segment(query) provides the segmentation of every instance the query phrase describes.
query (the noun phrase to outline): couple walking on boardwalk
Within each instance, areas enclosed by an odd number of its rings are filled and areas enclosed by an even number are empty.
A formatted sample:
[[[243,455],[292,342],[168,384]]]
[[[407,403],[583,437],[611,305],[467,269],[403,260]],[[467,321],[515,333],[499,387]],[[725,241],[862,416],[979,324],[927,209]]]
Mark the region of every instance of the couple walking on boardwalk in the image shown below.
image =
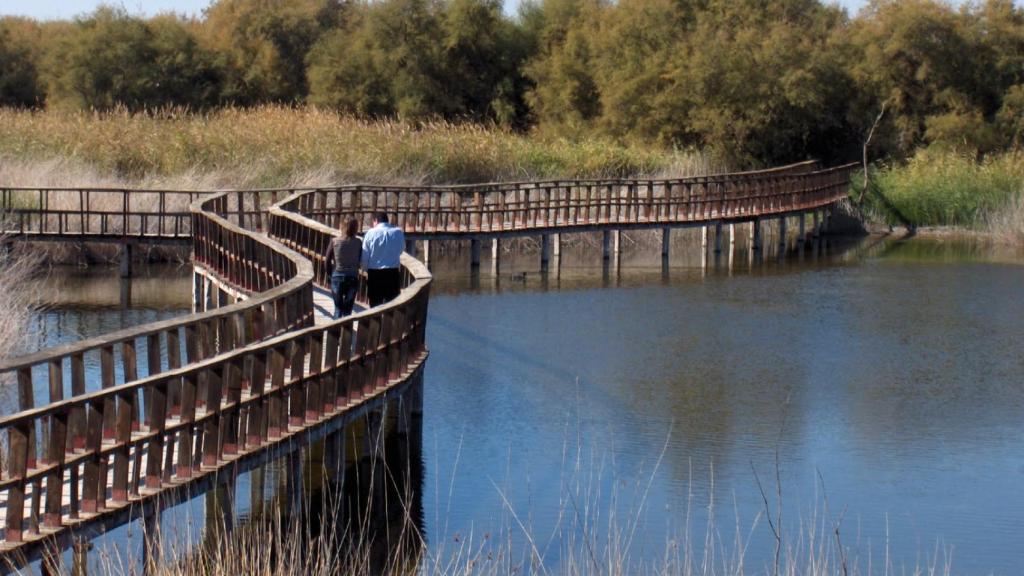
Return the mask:
[[[342,226],[342,236],[332,238],[325,253],[327,267],[331,272],[331,287],[335,306],[334,319],[351,314],[359,284],[358,272],[361,266],[367,273],[367,298],[371,307],[385,303],[397,297],[401,289],[400,257],[405,245],[403,230],[389,223],[386,212],[376,212],[373,216],[373,227],[366,232],[362,240],[357,237],[359,222],[353,218],[346,219]]]

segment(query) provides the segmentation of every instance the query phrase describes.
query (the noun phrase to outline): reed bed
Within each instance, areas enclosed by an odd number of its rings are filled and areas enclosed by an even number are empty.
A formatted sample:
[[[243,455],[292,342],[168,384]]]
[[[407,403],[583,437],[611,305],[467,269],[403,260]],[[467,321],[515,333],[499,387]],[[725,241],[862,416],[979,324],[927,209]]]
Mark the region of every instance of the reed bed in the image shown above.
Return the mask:
[[[701,152],[642,148],[595,137],[578,140],[518,134],[494,127],[438,121],[416,124],[394,120],[360,120],[313,107],[293,108],[269,106],[251,109],[225,109],[199,114],[173,109],[140,114],[118,111],[99,113],[0,109],[0,158],[41,164],[40,170],[52,172],[81,167],[93,173],[93,181],[116,180],[195,189],[213,187],[245,188],[357,182],[407,184],[464,183],[562,177],[596,177],[689,174],[714,168],[715,161]]]
[[[875,219],[891,224],[909,223],[918,226],[956,226],[1024,239],[1024,211],[1021,207],[1021,196],[1024,192],[1024,153],[1014,152],[986,157],[982,160],[954,152],[924,150],[905,163],[885,166],[875,172],[872,183],[875,192],[864,195],[866,212]],[[860,186],[856,185],[853,194],[859,195]]]
[[[5,246],[0,254],[0,360],[23,352],[28,341],[27,330],[36,301],[35,296],[38,292],[34,287],[38,258],[22,251],[14,251],[12,247]],[[5,238],[0,236],[0,246]]]
[[[609,466],[599,454],[585,456],[569,447],[561,481],[545,489],[558,491],[558,521],[553,531],[538,531],[531,524],[531,511],[513,507],[502,487],[495,485],[494,497],[505,506],[502,524],[497,533],[444,534],[438,542],[427,542],[417,520],[419,516],[409,482],[396,478],[404,472],[384,466],[387,487],[382,498],[369,491],[361,496],[362,517],[353,521],[339,515],[337,502],[345,500],[345,495],[328,490],[321,499],[303,499],[301,515],[281,502],[270,502],[231,529],[221,523],[185,522],[187,534],[143,534],[143,547],[157,548],[162,539],[176,537],[186,544],[174,545],[158,562],[148,563],[114,546],[95,551],[102,574],[123,575],[138,573],[140,567],[157,576],[234,576],[245,573],[260,576],[321,576],[398,574],[488,576],[517,574],[730,576],[769,574],[776,576],[867,576],[879,574],[949,575],[952,562],[950,550],[938,547],[924,556],[923,565],[908,567],[891,555],[888,540],[875,552],[868,546],[866,555],[859,555],[865,543],[849,539],[842,514],[830,510],[827,498],[821,494],[798,523],[781,522],[781,488],[769,484],[762,488],[766,506],[747,521],[734,509],[732,526],[716,525],[716,503],[726,500],[715,495],[713,482],[706,502],[697,502],[692,485],[686,508],[673,520],[662,546],[640,543],[637,529],[647,521],[647,491],[658,478],[662,459],[632,478],[615,478],[611,493],[604,493]],[[751,542],[758,531],[769,535],[764,561],[748,559]],[[370,525],[373,505],[387,510],[387,526]],[[313,523],[308,520],[315,511],[319,520]]]

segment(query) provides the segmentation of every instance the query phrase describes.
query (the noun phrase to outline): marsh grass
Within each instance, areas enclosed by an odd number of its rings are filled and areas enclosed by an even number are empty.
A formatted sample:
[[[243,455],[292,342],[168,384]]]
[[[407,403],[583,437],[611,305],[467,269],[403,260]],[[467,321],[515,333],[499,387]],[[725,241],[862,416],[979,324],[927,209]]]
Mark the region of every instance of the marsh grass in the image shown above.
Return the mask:
[[[230,530],[221,523],[206,524],[198,534],[143,534],[144,546],[159,546],[162,538],[177,538],[186,544],[172,544],[163,559],[147,566],[143,560],[115,547],[98,550],[101,573],[117,575],[138,573],[141,566],[156,576],[259,576],[417,574],[429,576],[468,575],[492,576],[516,574],[621,575],[740,576],[760,574],[779,576],[840,576],[886,574],[949,575],[952,557],[941,547],[925,557],[922,565],[908,568],[890,555],[888,540],[875,554],[869,546],[867,556],[856,555],[864,543],[848,541],[842,515],[830,511],[823,480],[810,512],[793,527],[769,520],[783,491],[769,485],[764,508],[743,521],[732,497],[734,523],[724,527],[716,523],[717,508],[730,499],[715,493],[713,468],[706,502],[697,502],[692,484],[681,516],[670,519],[669,534],[662,544],[641,544],[648,511],[648,492],[659,479],[663,453],[653,465],[632,477],[607,479],[611,466],[607,458],[564,446],[561,481],[542,489],[558,491],[557,520],[553,530],[539,531],[532,523],[533,510],[516,508],[504,487],[493,482],[495,499],[504,507],[499,532],[450,533],[444,518],[441,541],[428,543],[415,519],[414,495],[406,488],[396,494],[388,489],[383,502],[371,492],[362,495],[364,510],[383,505],[393,518],[385,530],[369,526],[369,511],[354,525],[338,514],[336,491],[319,500],[303,500],[304,513],[298,523],[285,520],[281,512],[292,509],[275,502]],[[769,528],[778,534],[778,562],[748,560],[753,535]],[[388,485],[411,485],[395,479],[402,471],[384,467]],[[311,511],[320,514],[318,524],[329,530],[312,530],[308,518]]]
[[[883,166],[872,174],[872,189],[865,196],[865,213],[873,219],[892,225],[909,223],[915,226],[954,226],[1019,237],[1024,224],[1024,212],[1021,208],[1021,196],[1024,192],[1024,153],[1017,152],[991,156],[981,160],[953,152],[923,150],[906,163]],[[863,178],[855,178],[851,194],[857,198],[863,186]]]
[[[34,288],[35,283],[39,281],[37,277],[39,259],[35,255],[4,246],[0,258],[0,359],[7,358],[23,352],[28,340],[27,329],[33,311],[37,303],[35,298],[39,291]],[[4,244],[4,238],[0,235],[0,247]]]
[[[78,165],[94,171],[99,179],[112,179],[194,189],[340,184],[350,182],[406,184],[456,183],[523,180],[558,177],[597,177],[686,174],[714,169],[716,162],[703,153],[642,148],[595,137],[579,140],[524,135],[482,125],[441,122],[418,124],[389,120],[365,121],[314,108],[266,107],[251,109],[225,109],[202,114],[173,110],[134,114],[123,111],[104,113],[0,110],[0,155],[9,160],[49,163],[55,173]],[[42,185],[37,179],[28,185]]]

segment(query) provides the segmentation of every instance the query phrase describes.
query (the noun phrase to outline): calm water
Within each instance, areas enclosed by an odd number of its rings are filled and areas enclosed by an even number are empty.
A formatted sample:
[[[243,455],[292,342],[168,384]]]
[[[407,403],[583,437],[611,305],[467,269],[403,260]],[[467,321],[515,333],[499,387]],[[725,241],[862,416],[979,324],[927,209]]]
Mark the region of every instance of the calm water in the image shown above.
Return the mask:
[[[951,559],[954,574],[1015,574],[1023,563],[1024,493],[1024,313],[1022,253],[960,241],[870,239],[813,257],[749,264],[744,250],[702,271],[699,255],[678,250],[665,271],[655,249],[628,248],[620,266],[603,267],[592,249],[567,250],[558,274],[540,275],[535,258],[507,258],[499,272],[470,275],[464,253],[436,258],[427,337],[431,352],[424,379],[423,510],[428,547],[439,556],[456,554],[468,544],[495,555],[510,549],[515,558],[527,558],[532,543],[550,567],[565,566],[567,543],[591,539],[598,555],[607,552],[609,535],[618,535],[623,557],[657,566],[666,554],[682,556],[688,543],[699,564],[710,536],[717,566],[733,563],[739,533],[749,572],[765,572],[776,547],[758,485],[759,477],[773,517],[781,494],[783,546],[806,556],[810,530],[828,542],[837,522],[851,561],[880,573],[887,554],[896,570]],[[47,342],[64,341],[177,313],[189,303],[188,269],[157,283],[163,296],[146,301],[133,286],[137,309],[122,310],[116,300],[99,307],[86,297],[44,312],[39,321]],[[110,286],[79,291],[107,295],[119,282]]]

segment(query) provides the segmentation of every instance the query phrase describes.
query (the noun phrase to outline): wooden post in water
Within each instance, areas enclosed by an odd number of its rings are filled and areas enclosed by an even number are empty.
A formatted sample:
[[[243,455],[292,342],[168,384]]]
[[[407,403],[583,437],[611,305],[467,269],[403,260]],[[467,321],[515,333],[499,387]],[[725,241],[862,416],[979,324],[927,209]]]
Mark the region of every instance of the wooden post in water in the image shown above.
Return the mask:
[[[610,238],[611,232],[607,230],[602,232],[602,255],[603,261],[609,261],[611,254],[611,240]]]
[[[708,246],[708,226],[701,226],[701,244],[702,252],[706,253]]]
[[[663,259],[669,258],[670,250],[670,239],[671,229],[666,227],[662,229],[661,255]]]
[[[720,254],[722,251],[722,237],[723,225],[720,219],[715,225],[715,244],[714,248],[715,254]]]
[[[799,216],[799,238],[798,245],[802,247],[806,242],[806,212],[801,212]]]
[[[542,270],[548,270],[551,248],[551,235],[544,234],[541,236],[540,255],[540,264]]]
[[[820,229],[819,215],[818,210],[812,210],[812,238],[816,240],[820,237],[821,230]]]
[[[618,261],[620,256],[622,247],[621,244],[621,230],[615,230],[612,232],[613,246],[613,251],[615,255],[616,261]]]
[[[501,245],[500,238],[492,238],[491,249],[491,265],[492,273],[497,274],[500,269],[501,249]]]
[[[192,299],[192,312],[194,313],[201,312],[203,309],[201,304],[201,300],[203,292],[203,275],[200,274],[194,271],[193,274]]]
[[[132,243],[128,242],[121,243],[120,254],[120,276],[123,278],[130,278],[132,274],[132,258],[133,252]]]
[[[755,251],[760,251],[762,246],[761,239],[761,223],[759,218],[756,218],[751,221],[750,237],[752,249]]]
[[[423,261],[425,265],[429,268],[431,261],[431,248],[432,248],[430,240],[423,240]]]
[[[471,256],[471,268],[475,270],[479,268],[480,264],[481,246],[481,240],[478,238],[473,238],[470,240]]]
[[[780,255],[784,254],[788,246],[787,239],[787,216],[783,216],[779,218],[779,226],[778,247]]]

